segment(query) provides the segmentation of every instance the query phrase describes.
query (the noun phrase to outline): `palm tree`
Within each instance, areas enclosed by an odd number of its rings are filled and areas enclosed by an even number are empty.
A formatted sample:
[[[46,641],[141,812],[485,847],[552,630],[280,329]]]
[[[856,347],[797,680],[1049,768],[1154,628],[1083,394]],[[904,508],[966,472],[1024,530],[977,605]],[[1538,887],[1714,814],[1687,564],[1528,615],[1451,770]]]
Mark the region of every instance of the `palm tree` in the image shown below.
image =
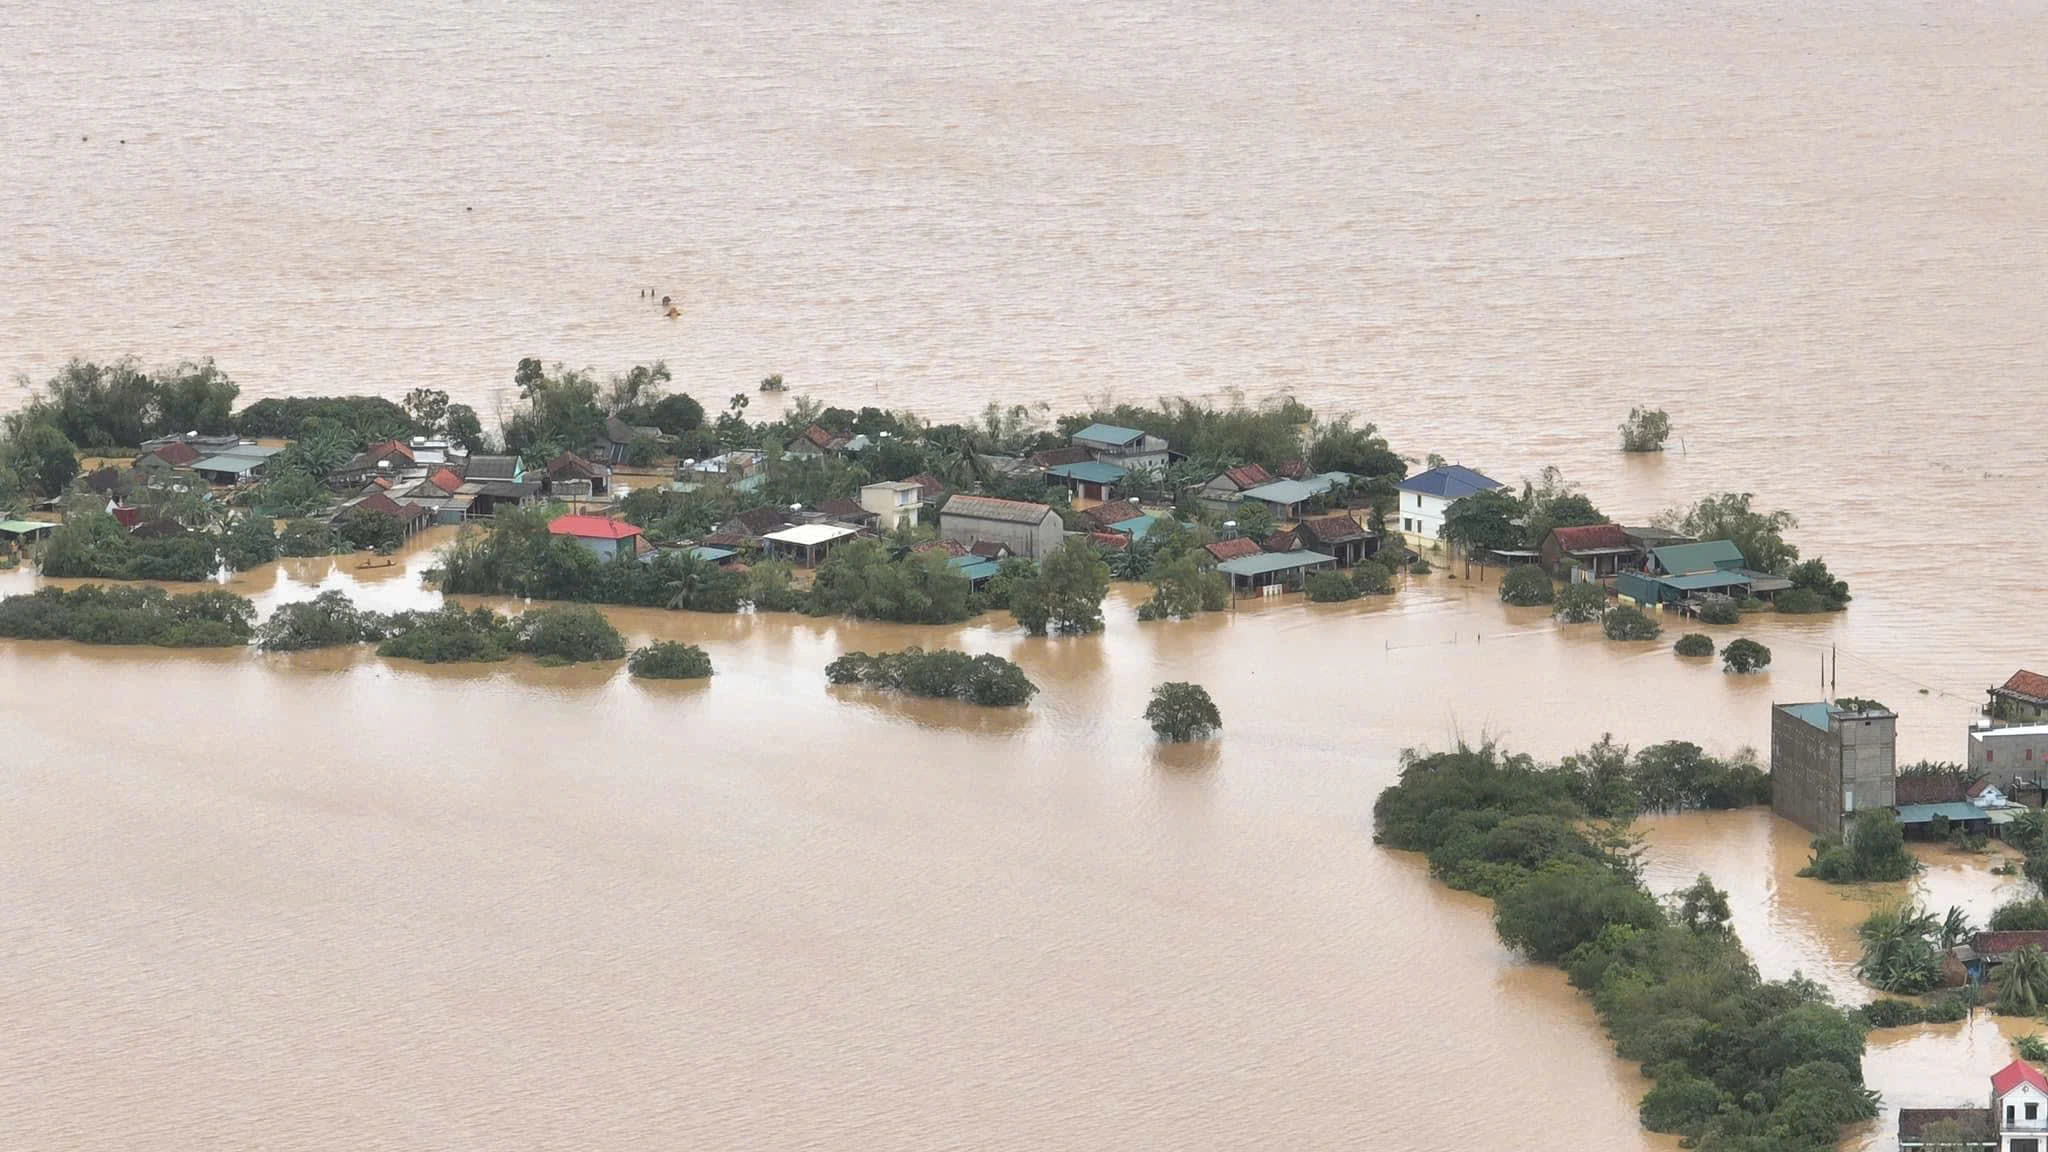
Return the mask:
[[[1945,915],[1939,934],[1940,948],[1945,952],[1964,942],[1972,936],[1973,929],[1961,907],[1951,906]]]
[[[1859,926],[1859,935],[1864,941],[1863,954],[1855,970],[1862,979],[1883,991],[1908,994],[1923,992],[1940,983],[1941,963],[1933,938],[1942,925],[1932,914],[1909,904],[1876,911]]]
[[[1999,993],[1998,1010],[2005,1014],[2038,1015],[2048,1003],[2048,958],[2038,946],[2026,945],[2012,953],[1993,975],[1993,981]]]

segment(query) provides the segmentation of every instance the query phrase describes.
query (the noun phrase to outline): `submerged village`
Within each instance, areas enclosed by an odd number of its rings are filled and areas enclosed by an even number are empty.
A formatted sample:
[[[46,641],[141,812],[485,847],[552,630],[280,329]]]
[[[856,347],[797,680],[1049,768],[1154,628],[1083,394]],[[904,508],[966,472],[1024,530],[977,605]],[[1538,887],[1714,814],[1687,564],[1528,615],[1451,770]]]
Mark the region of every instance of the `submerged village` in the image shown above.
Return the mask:
[[[1849,611],[1850,586],[1786,537],[1796,522],[1740,493],[1703,493],[1694,504],[1624,521],[1605,515],[1561,473],[1495,478],[1481,461],[1403,458],[1370,424],[1320,416],[1298,403],[1110,405],[1068,414],[993,406],[976,422],[931,424],[914,413],[821,406],[770,377],[711,411],[654,363],[608,378],[524,360],[496,429],[444,394],[267,398],[238,409],[235,385],[210,362],[151,372],[127,362],[70,365],[8,419],[0,449],[0,566],[29,565],[54,582],[0,602],[0,637],[283,652],[366,644],[388,659],[467,663],[528,655],[545,663],[624,660],[636,678],[697,679],[715,674],[703,650],[668,641],[630,651],[597,606],[788,613],[937,625],[1003,611],[1034,636],[1094,633],[1112,581],[1150,588],[1137,616],[1158,626],[1255,601],[1334,603],[1389,595],[1421,575],[1492,580],[1509,609],[1746,676],[1770,666],[1771,651],[1742,632],[1756,614]],[[1839,1007],[1808,982],[1761,980],[1731,930],[1726,896],[1708,878],[1667,900],[1649,893],[1626,824],[1635,813],[1767,806],[1814,837],[1808,874],[1830,884],[1898,883],[1934,845],[2048,882],[2048,677],[2020,669],[1989,690],[1980,720],[1955,735],[1956,760],[1900,763],[1893,709],[1852,696],[1772,703],[1768,757],[1717,758],[1678,740],[1632,751],[1604,741],[1552,765],[1484,743],[1410,758],[1372,816],[1380,844],[1425,855],[1433,878],[1492,899],[1501,939],[1535,962],[1557,965],[1593,1002],[1619,1053],[1651,1078],[1642,1124],[1702,1148],[1778,1152],[1823,1148],[1878,1113],[1860,1066],[1866,1032],[1992,1012],[2048,1014],[2048,900],[2015,900],[1978,925],[1957,911],[1888,903],[1859,928],[1869,1004]],[[456,529],[428,576],[444,595],[529,600],[523,613],[476,606],[380,615],[332,591],[258,618],[251,603],[217,586],[221,576],[294,556],[343,556],[370,567],[432,527]],[[2048,1130],[2048,1042],[2026,1038],[1983,1102],[1897,1112],[1897,1147],[2042,1152]],[[913,649],[846,655],[824,670],[831,682],[1004,708],[1027,704],[1036,688],[1006,659]],[[1226,722],[1198,684],[1160,684],[1145,717],[1163,741],[1211,738]],[[1671,432],[1663,412],[1637,409],[1621,424],[1618,451],[1658,452]]]

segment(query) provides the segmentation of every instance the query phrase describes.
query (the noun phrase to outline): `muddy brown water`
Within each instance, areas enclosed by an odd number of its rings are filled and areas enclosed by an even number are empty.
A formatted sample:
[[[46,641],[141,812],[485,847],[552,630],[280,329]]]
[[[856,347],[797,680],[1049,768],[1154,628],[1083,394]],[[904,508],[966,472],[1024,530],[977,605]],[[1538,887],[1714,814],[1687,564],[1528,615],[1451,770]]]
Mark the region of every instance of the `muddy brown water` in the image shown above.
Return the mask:
[[[819,399],[964,415],[986,403],[1282,392],[1377,420],[1403,452],[1439,452],[1512,481],[1554,463],[1630,521],[1712,489],[1748,490],[1802,518],[1795,538],[1855,585],[1848,615],[1747,625],[1778,661],[1747,680],[1550,624],[1440,573],[1380,604],[1263,606],[1178,626],[1138,626],[1121,590],[1102,638],[1031,642],[992,619],[952,630],[620,612],[629,632],[704,643],[721,672],[706,686],[640,686],[611,669],[422,669],[336,652],[290,657],[0,645],[1,1146],[29,1148],[697,1147],[1669,1148],[1635,1126],[1638,1082],[1555,972],[1521,966],[1494,941],[1483,902],[1432,886],[1419,863],[1369,846],[1369,807],[1404,746],[1488,734],[1551,757],[1599,736],[1762,745],[1768,702],[1815,695],[1822,649],[1840,648],[1840,687],[1900,708],[1902,754],[1954,758],[1983,687],[2038,657],[2048,545],[2034,524],[2044,482],[2041,137],[2048,17],[2035,8],[1892,2],[1705,6],[1156,3],[540,5],[163,3],[119,12],[32,1],[0,7],[0,127],[11,183],[0,203],[0,348],[31,379],[73,355],[218,356],[249,396],[434,385],[494,413],[520,355],[612,368],[660,356],[711,403],[774,370]],[[1704,868],[1735,894],[1739,930],[1769,975],[1805,971],[1854,999],[1852,925],[1877,898],[1797,880],[1803,836],[1757,812],[1652,821],[1652,881],[1670,889]],[[1046,688],[1028,712],[1002,715],[827,689],[819,669],[840,651],[917,642],[1007,653]],[[1891,1106],[1967,1101],[2007,1053],[1996,1025],[1879,1034],[1866,1067]],[[266,606],[337,586],[380,608],[422,603],[420,549],[394,570],[298,560],[236,582]],[[1214,747],[1160,752],[1135,718],[1153,681],[1207,684],[1230,725]],[[1916,887],[1983,915],[2006,881],[1942,853]],[[1673,452],[1622,458],[1612,426],[1637,401],[1671,410]],[[675,294],[685,315],[663,321],[639,288]]]

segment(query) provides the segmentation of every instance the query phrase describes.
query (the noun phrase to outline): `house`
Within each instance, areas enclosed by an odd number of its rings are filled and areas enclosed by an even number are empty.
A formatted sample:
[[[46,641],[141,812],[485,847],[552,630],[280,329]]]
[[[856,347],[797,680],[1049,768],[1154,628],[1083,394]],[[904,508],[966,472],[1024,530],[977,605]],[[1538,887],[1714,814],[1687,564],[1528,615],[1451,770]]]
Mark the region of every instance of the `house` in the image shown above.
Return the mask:
[[[744,511],[736,515],[720,526],[720,532],[742,535],[755,538],[764,537],[767,533],[788,525],[790,520],[781,508],[774,506],[761,506]]]
[[[1896,802],[1896,714],[1880,708],[1856,710],[1824,702],[1773,705],[1771,733],[1771,783],[1773,812],[1817,834],[1840,836],[1851,814],[1869,808],[1891,808]]]
[[[1377,548],[1377,538],[1350,516],[1334,515],[1306,519],[1297,524],[1294,531],[1303,548],[1335,556],[1338,568],[1347,568],[1373,555]]]
[[[1641,566],[1645,554],[1630,541],[1625,530],[1616,523],[1553,528],[1538,548],[1541,566],[1558,580],[1602,580],[1617,575],[1621,570]]]
[[[2048,725],[2010,725],[2003,727],[1978,727],[1968,730],[1965,767],[1969,774],[1989,781],[2009,796],[2036,789],[2044,776],[2048,776]]]
[[[1472,469],[1453,464],[1435,467],[1402,480],[1397,486],[1399,527],[1402,532],[1429,542],[1440,541],[1446,509],[1457,500],[1478,493],[1502,489],[1504,485]]]
[[[1958,1152],[1955,1136],[1967,1141],[1961,1147],[1988,1152],[2044,1152],[2048,1147],[2048,1078],[2023,1060],[2014,1060],[1992,1076],[1988,1108],[1899,1109],[1898,1118],[1899,1147],[1904,1152],[1935,1151]]]
[[[815,458],[831,455],[840,455],[859,450],[852,448],[854,438],[844,434],[833,433],[813,423],[784,447],[785,455],[803,458]]]
[[[1273,595],[1300,590],[1308,572],[1316,569],[1336,566],[1336,557],[1307,550],[1284,552],[1263,552],[1222,561],[1215,566],[1216,571],[1229,578],[1234,596]]]
[[[444,466],[435,469],[421,482],[422,486],[434,489],[446,496],[452,496],[459,491],[464,481],[453,469]]]
[[[58,527],[55,523],[14,519],[0,520],[0,540],[15,545],[23,545],[41,540]]]
[[[339,521],[353,513],[372,513],[389,517],[399,521],[405,536],[410,536],[427,527],[433,516],[432,510],[420,505],[396,501],[382,491],[376,491],[337,510],[331,520]]]
[[[1064,537],[1064,528],[1058,513],[1048,505],[980,496],[956,495],[949,500],[940,514],[939,531],[940,539],[968,545],[983,541],[1004,543],[1016,555],[1035,560],[1047,556],[1060,545]]]
[[[752,491],[765,481],[765,454],[752,450],[732,450],[710,458],[685,460],[678,469],[678,482],[687,490],[700,485],[716,485],[730,487],[737,491]]]
[[[517,456],[494,456],[476,455],[469,459],[464,475],[465,481],[523,483],[524,478],[524,462]]]
[[[1989,701],[1984,713],[1993,723],[2032,724],[2048,720],[2048,677],[2025,670],[2018,670],[2000,686],[1988,690]]]
[[[1129,471],[1120,465],[1091,461],[1078,463],[1055,465],[1046,470],[1047,480],[1060,482],[1068,487],[1076,499],[1107,500],[1112,498],[1114,486],[1122,482]]]
[[[1000,561],[975,554],[968,555],[949,558],[948,563],[952,570],[968,581],[970,590],[978,590],[1000,571]]]
[[[550,535],[574,540],[603,560],[610,560],[620,553],[634,555],[642,530],[635,525],[601,516],[585,515],[563,515],[550,520],[548,527]]]
[[[818,514],[831,521],[865,527],[873,524],[877,519],[876,515],[863,507],[857,500],[845,498],[833,498],[825,501],[817,506],[816,510]]]
[[[633,446],[641,441],[658,442],[663,434],[657,426],[631,426],[617,415],[607,417],[602,439],[591,447],[590,459],[601,461],[614,467],[628,463]]]
[[[1030,467],[1039,471],[1044,471],[1056,466],[1089,462],[1095,460],[1095,456],[1087,447],[1069,446],[1035,452],[1026,458]]]
[[[907,478],[905,482],[918,485],[922,502],[927,506],[934,505],[944,498],[946,489],[942,481],[930,472],[923,472]]]
[[[1988,979],[1998,966],[2004,963],[2015,952],[2024,947],[2033,947],[2048,951],[2048,931],[2030,930],[1982,931],[1973,934],[1969,944],[1970,956],[1965,961],[1970,980],[1980,983]]]
[[[1094,461],[1118,466],[1127,470],[1164,471],[1169,461],[1169,446],[1167,440],[1138,430],[1103,424],[1092,424],[1078,432],[1071,438],[1071,446],[1086,450]]]
[[[282,447],[268,447],[252,444],[239,444],[217,454],[195,461],[191,470],[209,483],[223,486],[245,483],[261,478],[267,469],[270,459],[283,451]]]
[[[1936,804],[1899,804],[1896,808],[1896,815],[1907,836],[1914,839],[1943,838],[1949,830],[1959,828],[1970,835],[1989,835],[1993,817],[1986,811],[1963,801]]]
[[[473,476],[464,480],[453,499],[454,503],[462,505],[464,519],[492,519],[500,507],[510,506],[516,508],[529,505],[539,499],[540,485],[537,481],[476,480]]]
[[[1758,575],[1744,571],[1744,557],[1731,541],[1721,540],[1667,545],[1649,549],[1642,572],[1623,571],[1616,576],[1615,591],[1642,604],[1678,604],[1711,592],[1741,598],[1750,594],[1756,584]]]
[[[765,549],[770,556],[786,558],[803,567],[814,567],[836,547],[856,536],[856,529],[841,525],[818,523],[796,525],[764,533],[762,537]]]
[[[607,464],[594,463],[575,453],[562,452],[547,462],[542,483],[543,492],[554,497],[585,498],[605,495],[609,489],[611,469]]]
[[[416,461],[409,444],[395,440],[390,440],[371,445],[328,474],[327,479],[331,486],[345,489],[358,487],[366,482],[379,476],[393,476],[415,467]]]
[[[860,489],[858,506],[873,517],[879,527],[884,531],[893,531],[902,526],[917,526],[924,499],[923,488],[914,480],[884,481],[865,485]]]
[[[1257,502],[1265,506],[1275,520],[1290,521],[1300,517],[1305,503],[1320,494],[1316,488],[1299,480],[1280,479],[1242,491],[1240,500]]]
[[[1623,526],[1622,531],[1628,542],[1641,552],[1647,554],[1650,549],[1675,544],[1694,543],[1695,539],[1682,533],[1653,526]]]
[[[2012,805],[2003,792],[1987,780],[1980,779],[1972,783],[1966,790],[1966,798],[1969,803],[1977,807],[1987,809],[2001,809]]]
[[[1263,551],[1258,542],[1246,537],[1238,537],[1230,539],[1217,541],[1204,545],[1204,550],[1213,561],[1219,562],[1257,555]]]
[[[1261,465],[1253,463],[1227,469],[1195,490],[1195,498],[1211,511],[1227,515],[1238,503],[1242,492],[1271,482],[1276,478]]]
[[[456,446],[450,439],[443,437],[420,436],[411,438],[408,442],[415,463],[422,466],[433,467],[449,464],[466,457],[466,452]]]
[[[154,478],[182,469],[189,468],[203,457],[199,450],[182,441],[169,441],[158,445],[135,458],[132,467]]]

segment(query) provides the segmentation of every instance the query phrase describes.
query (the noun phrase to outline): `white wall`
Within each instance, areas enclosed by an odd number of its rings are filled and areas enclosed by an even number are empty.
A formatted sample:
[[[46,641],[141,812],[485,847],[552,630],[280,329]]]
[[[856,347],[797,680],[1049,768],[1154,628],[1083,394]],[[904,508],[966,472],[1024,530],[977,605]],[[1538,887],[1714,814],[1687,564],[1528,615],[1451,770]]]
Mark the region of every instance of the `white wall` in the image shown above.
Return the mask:
[[[1446,510],[1450,502],[1436,495],[1403,491],[1399,493],[1400,499],[1396,525],[1404,532],[1432,541],[1440,540]]]

